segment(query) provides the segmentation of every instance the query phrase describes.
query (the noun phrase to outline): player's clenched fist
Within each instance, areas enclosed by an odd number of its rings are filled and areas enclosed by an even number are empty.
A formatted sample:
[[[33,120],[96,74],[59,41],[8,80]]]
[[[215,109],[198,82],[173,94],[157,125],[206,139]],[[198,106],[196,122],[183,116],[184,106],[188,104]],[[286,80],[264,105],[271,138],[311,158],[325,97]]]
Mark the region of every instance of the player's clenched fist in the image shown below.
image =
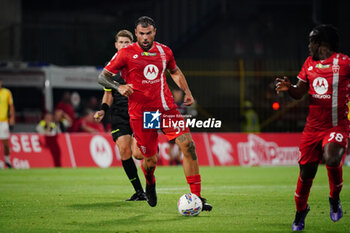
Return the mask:
[[[104,110],[101,110],[97,111],[94,115],[94,117],[95,121],[99,122],[104,118],[105,112]]]
[[[120,85],[118,88],[118,92],[122,95],[127,97],[131,95],[133,92],[133,88],[132,84],[128,84],[124,85]]]
[[[193,104],[194,103],[194,99],[192,95],[193,94],[185,94],[184,99],[184,105],[189,106]]]

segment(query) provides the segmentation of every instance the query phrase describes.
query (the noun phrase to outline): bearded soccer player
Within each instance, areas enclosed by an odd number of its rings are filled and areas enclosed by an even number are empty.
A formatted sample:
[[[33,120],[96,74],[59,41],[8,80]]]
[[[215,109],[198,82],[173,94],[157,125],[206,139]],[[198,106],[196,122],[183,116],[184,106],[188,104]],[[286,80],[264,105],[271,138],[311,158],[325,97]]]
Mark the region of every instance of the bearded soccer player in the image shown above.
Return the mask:
[[[105,88],[104,95],[102,101],[101,110],[95,113],[94,117],[98,122],[102,121],[109,108],[111,115],[112,135],[113,139],[116,143],[120,153],[123,167],[127,175],[135,190],[135,194],[125,201],[141,201],[146,200],[146,196],[143,190],[132,155],[138,158],[143,158],[139,151],[133,142],[132,133],[129,121],[128,106],[128,101],[127,97],[121,95],[115,90]],[[122,30],[117,33],[116,38],[115,47],[117,51],[128,46],[133,40],[133,36],[131,32],[127,30]],[[120,71],[118,74],[113,77],[116,81],[122,84],[126,83],[121,77]],[[130,149],[133,144],[133,150]]]
[[[2,80],[0,80],[0,141],[2,142],[4,150],[4,154],[5,164],[6,164],[8,168],[12,168],[12,166],[10,160],[10,152],[9,141],[10,133],[9,126],[13,126],[15,122],[15,113],[12,95],[10,90],[6,88],[2,87]]]
[[[178,112],[171,93],[166,82],[165,73],[167,69],[175,83],[185,92],[184,101],[185,105],[191,105],[194,100],[184,75],[177,66],[171,49],[164,45],[154,41],[156,33],[156,27],[154,21],[150,17],[144,16],[138,19],[135,24],[135,32],[137,39],[137,43],[132,44],[118,52],[107,65],[99,77],[99,83],[107,88],[112,88],[116,89],[123,95],[129,97],[129,110],[131,126],[137,141],[137,144],[145,158],[141,167],[144,173],[146,180],[146,193],[148,204],[153,207],[157,205],[156,183],[154,173],[157,163],[157,157],[158,133],[156,128],[149,129],[143,125],[143,116],[152,114],[150,121],[152,122],[161,116],[174,123],[184,122],[182,115]],[[164,127],[158,120],[160,127],[169,140],[174,139],[183,153],[184,154],[183,163],[184,172],[191,191],[202,199],[204,211],[210,211],[213,207],[204,200],[201,196],[201,179],[195,146],[190,133],[188,127]],[[113,81],[111,77],[121,70],[127,85],[122,85]]]
[[[309,36],[309,46],[310,55],[306,60],[298,76],[298,81],[296,85],[292,85],[287,77],[276,79],[277,83],[276,88],[277,93],[284,91],[288,91],[291,96],[298,99],[302,97],[307,91],[310,97],[309,112],[299,148],[300,152],[299,164],[300,170],[297,186],[295,193],[296,213],[295,219],[292,225],[292,231],[299,231],[304,229],[305,222],[305,218],[309,211],[308,199],[313,180],[316,174],[318,166],[323,157],[325,162],[328,175],[330,191],[329,197],[330,211],[330,217],[333,222],[339,221],[343,215],[342,209],[339,196],[343,184],[341,159],[344,154],[348,135],[348,129],[347,108],[350,78],[350,61],[348,56],[338,53],[339,43],[339,38],[337,30],[332,25],[319,25],[312,30]]]

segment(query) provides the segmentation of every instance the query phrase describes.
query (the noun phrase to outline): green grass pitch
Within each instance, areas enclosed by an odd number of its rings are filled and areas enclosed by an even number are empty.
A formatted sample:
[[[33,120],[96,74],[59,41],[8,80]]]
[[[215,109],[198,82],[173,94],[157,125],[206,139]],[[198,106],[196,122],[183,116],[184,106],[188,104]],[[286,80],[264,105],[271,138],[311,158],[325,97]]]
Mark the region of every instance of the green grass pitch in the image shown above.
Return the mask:
[[[109,232],[113,233],[130,232],[258,232],[291,232],[291,224],[295,215],[294,194],[298,173],[298,167],[201,167],[202,183],[202,194],[213,206],[213,211],[209,213],[203,211],[198,217],[186,217],[180,216],[177,210],[177,200],[183,194],[190,191],[184,177],[182,167],[158,167],[156,171],[158,201],[158,205],[152,209],[146,202],[125,202],[124,200],[133,194],[133,190],[122,168],[101,169],[97,168],[59,169],[0,170],[0,232],[41,232],[45,233],[54,232]],[[320,166],[310,194],[309,203],[311,210],[306,219],[306,227],[304,232],[350,232],[350,167],[344,167],[344,184],[341,198],[345,217],[335,224],[329,218],[328,195],[329,191],[327,173],[324,166]],[[144,178],[139,168],[139,174],[144,186]]]

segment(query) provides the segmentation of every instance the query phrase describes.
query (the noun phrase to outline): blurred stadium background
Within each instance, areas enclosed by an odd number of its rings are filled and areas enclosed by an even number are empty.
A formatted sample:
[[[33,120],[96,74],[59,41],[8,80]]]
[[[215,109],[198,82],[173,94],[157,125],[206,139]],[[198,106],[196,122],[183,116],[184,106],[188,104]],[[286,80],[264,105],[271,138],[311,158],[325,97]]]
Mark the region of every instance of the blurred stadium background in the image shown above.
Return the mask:
[[[197,102],[198,118],[214,117],[223,121],[223,126],[219,131],[237,132],[241,130],[243,104],[248,99],[260,118],[261,132],[298,132],[302,130],[307,112],[307,99],[297,102],[284,95],[276,95],[273,89],[275,76],[287,75],[294,80],[308,54],[308,32],[318,23],[331,23],[338,27],[341,37],[341,47],[343,52],[349,54],[350,48],[349,13],[349,0],[335,0],[331,2],[324,0],[300,0],[290,1],[272,0],[262,1],[256,0],[236,1],[220,0],[216,1],[208,0],[153,0],[115,1],[111,0],[87,1],[0,0],[0,42],[1,78],[12,72],[18,72],[24,67],[39,68],[53,66],[84,67],[88,66],[101,68],[116,53],[113,45],[115,33],[121,29],[134,30],[133,22],[141,15],[153,16],[158,25],[156,40],[170,46],[173,50],[178,64],[185,74]],[[55,106],[64,90],[77,91],[83,101],[94,95],[99,101],[103,94],[100,88],[76,89],[62,86],[52,90],[52,97],[48,97],[42,86],[29,86],[13,85],[7,86],[6,82],[2,84],[13,92],[15,104],[17,124],[14,131],[29,131],[41,118],[46,106],[43,102],[52,101],[51,106]],[[271,107],[276,101],[281,107],[275,110]]]
[[[298,173],[297,160],[299,154],[298,145],[307,113],[307,97],[297,102],[285,94],[275,95],[274,80],[277,76],[287,75],[296,83],[296,76],[308,54],[308,34],[316,24],[330,23],[338,27],[341,38],[341,51],[350,55],[350,0],[344,0],[231,0],[135,0],[129,1],[107,0],[0,0],[0,79],[5,87],[12,91],[16,110],[16,124],[11,139],[11,157],[14,168],[50,168],[23,170],[0,169],[0,232],[191,232],[193,228],[199,232],[287,232],[294,214],[293,194]],[[134,20],[143,15],[149,15],[158,23],[156,40],[172,48],[177,63],[184,73],[197,103],[198,118],[205,119],[212,117],[223,121],[222,129],[191,129],[202,132],[192,134],[197,149],[203,182],[203,192],[215,209],[210,213],[202,213],[199,218],[181,218],[176,209],[176,200],[188,190],[180,167],[159,167],[156,172],[160,203],[155,210],[144,203],[132,203],[123,201],[132,189],[121,167],[121,158],[109,134],[62,134],[50,136],[31,133],[46,111],[52,111],[65,91],[78,92],[83,105],[87,105],[92,96],[101,101],[103,91],[96,81],[98,73],[115,53],[114,36],[119,29],[134,31]],[[308,221],[308,232],[349,232],[350,222],[346,211],[342,222],[335,224],[329,221],[327,196],[329,190],[325,167],[321,165],[310,196],[311,215]],[[250,101],[260,120],[261,134],[237,133],[242,131],[245,101]],[[350,210],[349,167],[344,167],[344,185],[342,193],[343,210]],[[167,165],[169,145],[164,136],[160,136],[159,150],[161,156],[158,165]],[[0,168],[4,168],[2,151],[0,147]],[[85,167],[113,167],[109,169],[98,169]],[[174,83],[169,81],[169,86],[174,89]],[[62,167],[65,169],[50,169],[54,167]],[[138,173],[144,184],[140,169]],[[292,165],[280,167],[274,165]]]

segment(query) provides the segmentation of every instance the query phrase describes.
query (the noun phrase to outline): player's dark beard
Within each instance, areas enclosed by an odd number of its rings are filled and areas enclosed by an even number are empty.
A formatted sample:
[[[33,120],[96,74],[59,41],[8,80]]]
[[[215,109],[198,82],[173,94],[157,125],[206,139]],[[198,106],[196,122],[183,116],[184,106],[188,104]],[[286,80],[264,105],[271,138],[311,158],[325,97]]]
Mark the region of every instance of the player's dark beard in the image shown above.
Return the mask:
[[[317,61],[321,59],[320,58],[318,50],[319,47],[315,48],[313,48],[312,55],[313,60]]]
[[[319,55],[315,53],[315,54],[312,55],[313,60],[317,61],[320,60]]]
[[[311,53],[313,60],[317,61],[320,60],[319,51],[318,53],[319,49],[319,46],[315,47],[313,47]]]
[[[145,47],[142,43],[138,43],[143,50],[146,51],[147,51],[152,47],[153,43],[154,42],[148,42],[150,43],[146,46]]]

